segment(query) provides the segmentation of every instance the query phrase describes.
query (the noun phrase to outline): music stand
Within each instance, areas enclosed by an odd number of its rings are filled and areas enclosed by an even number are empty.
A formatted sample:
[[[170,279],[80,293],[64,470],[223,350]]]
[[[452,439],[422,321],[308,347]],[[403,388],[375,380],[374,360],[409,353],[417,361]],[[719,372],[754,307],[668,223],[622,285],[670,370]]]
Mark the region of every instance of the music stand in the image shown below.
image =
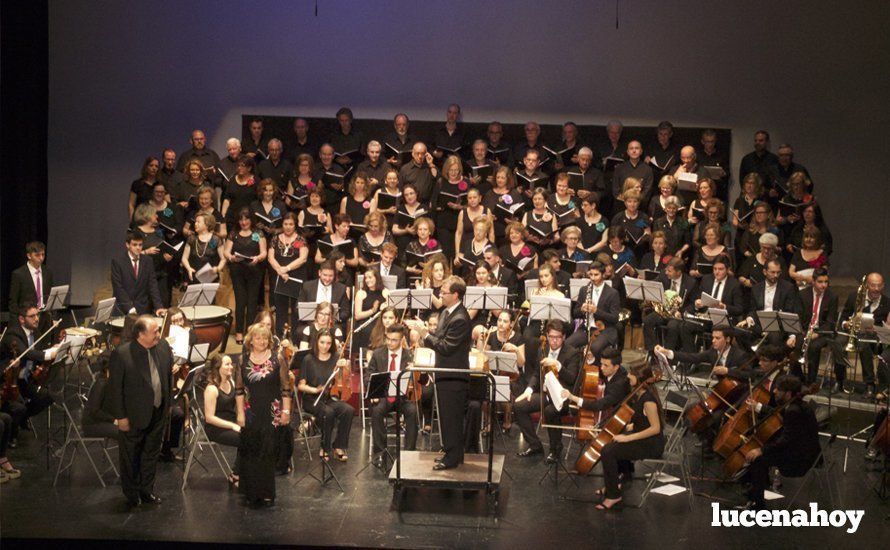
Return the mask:
[[[493,375],[495,382],[495,403],[507,403],[511,402],[511,397],[510,378],[507,376]]]
[[[297,302],[298,316],[298,321],[306,323],[314,322],[316,310],[318,306],[319,302]],[[336,304],[332,304],[333,309],[332,318],[335,322],[339,319],[338,315],[339,311],[339,306]]]
[[[189,370],[183,383],[183,386],[176,393],[173,398],[175,400],[184,395],[192,393],[196,400],[195,401],[197,404],[197,396],[194,392],[196,389],[196,380],[198,379],[199,373],[203,373],[204,367],[203,365]]]
[[[571,322],[571,300],[563,297],[554,297],[534,296],[529,300],[530,304],[530,310],[529,319],[534,320],[547,321],[557,319],[566,323]]]
[[[582,288],[587,288],[590,284],[590,280],[582,278],[573,278],[569,280],[569,285],[570,299],[573,301],[577,301],[579,298],[580,292]]]
[[[508,289],[505,287],[485,287],[471,286],[466,288],[466,292],[464,298],[464,306],[469,310],[501,310],[506,309]]]
[[[798,335],[803,333],[799,316],[797,314],[779,311],[777,317],[785,333],[790,334]]]
[[[93,323],[94,325],[106,323],[110,320],[112,311],[113,311],[116,304],[116,298],[113,297],[99,301],[97,305],[95,317]]]
[[[489,367],[492,372],[514,374],[519,375],[516,354],[511,352],[489,351],[485,351],[484,354],[489,361]]]
[[[66,303],[68,302],[70,286],[68,285],[61,285],[52,287],[44,303],[44,306],[41,312],[51,312],[66,309]],[[74,326],[77,326],[77,320],[72,309],[71,314]]]
[[[320,485],[325,486],[332,480],[336,483],[341,493],[345,492],[342,486],[328,461],[323,459],[319,461],[321,464],[321,477],[315,475],[311,470],[307,470],[307,473],[296,483],[299,483],[308,476],[316,480]],[[331,386],[339,370],[335,368],[325,383],[322,390],[317,396],[313,405],[317,407],[322,397],[326,395],[328,390]],[[322,424],[326,421],[326,418],[319,415],[315,417],[320,420]],[[320,428],[324,431],[324,425]]]
[[[394,275],[380,275],[383,284],[383,288],[392,291],[397,290],[398,286],[398,276]],[[363,288],[364,275],[362,274],[357,275],[356,288]]]
[[[728,311],[723,309],[713,308],[707,308],[707,314],[711,321],[714,328],[726,326],[731,326]]]
[[[205,284],[196,284],[188,285],[180,300],[179,307],[194,307],[200,305],[213,305],[216,294],[219,288],[219,283],[207,283]]]
[[[197,365],[203,365],[208,359],[210,343],[200,343],[190,347],[189,352],[188,362]]]
[[[431,309],[431,304],[433,293],[433,289],[398,289],[389,293],[387,300],[387,307],[397,310],[413,309],[422,310]]]
[[[629,277],[624,277],[623,282],[625,287],[627,299],[630,299],[660,303],[664,302],[664,288],[661,282],[656,280],[651,281],[636,279]]]
[[[534,290],[538,289],[540,287],[540,283],[538,279],[528,279],[524,281],[524,288],[526,296],[531,296]]]

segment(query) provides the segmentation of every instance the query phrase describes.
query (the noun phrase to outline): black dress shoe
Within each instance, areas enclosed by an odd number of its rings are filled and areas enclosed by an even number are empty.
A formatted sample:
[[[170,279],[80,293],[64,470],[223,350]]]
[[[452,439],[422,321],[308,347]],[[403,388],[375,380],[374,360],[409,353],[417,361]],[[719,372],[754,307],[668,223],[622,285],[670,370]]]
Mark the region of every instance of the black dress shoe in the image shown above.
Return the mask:
[[[557,449],[550,452],[545,459],[546,464],[553,464],[558,463],[560,459],[561,449]]]
[[[133,499],[129,498],[127,498],[127,508],[129,509],[133,509],[138,508],[140,504],[140,500],[137,498]]]
[[[874,390],[874,386],[869,385],[867,387],[864,395],[865,399],[869,400],[873,398],[875,393]]]
[[[457,468],[460,464],[456,464],[450,465],[443,462],[437,462],[433,467],[433,471],[438,471]]]
[[[140,494],[140,501],[144,504],[160,504],[163,500],[159,497],[151,493],[144,494]]]
[[[161,452],[158,458],[158,460],[162,462],[169,463],[176,461],[176,456],[172,451],[168,449]]]
[[[537,455],[542,455],[544,452],[542,447],[530,447],[524,451],[516,452],[517,456],[524,458],[531,457]]]

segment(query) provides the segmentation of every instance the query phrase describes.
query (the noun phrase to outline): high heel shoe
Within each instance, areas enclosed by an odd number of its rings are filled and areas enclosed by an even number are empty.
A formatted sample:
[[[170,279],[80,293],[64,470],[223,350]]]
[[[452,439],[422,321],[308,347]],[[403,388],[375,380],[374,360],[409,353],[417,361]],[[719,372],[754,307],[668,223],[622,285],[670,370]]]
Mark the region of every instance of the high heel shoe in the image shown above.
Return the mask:
[[[621,509],[623,506],[622,499],[620,498],[614,500],[610,505],[606,505],[606,500],[612,500],[614,499],[606,499],[602,502],[596,505],[595,509],[603,511],[614,510]]]

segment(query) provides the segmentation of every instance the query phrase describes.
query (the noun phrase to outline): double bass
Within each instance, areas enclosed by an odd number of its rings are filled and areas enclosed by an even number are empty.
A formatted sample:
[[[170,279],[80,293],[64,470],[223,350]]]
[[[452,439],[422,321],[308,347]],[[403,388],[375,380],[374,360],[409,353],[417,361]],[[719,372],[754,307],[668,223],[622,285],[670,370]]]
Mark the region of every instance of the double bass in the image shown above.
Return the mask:
[[[578,473],[586,475],[596,466],[600,460],[603,448],[613,440],[615,436],[623,432],[634,416],[634,409],[630,404],[632,400],[641,395],[651,385],[660,380],[661,372],[655,371],[652,377],[640,383],[617,407],[613,415],[608,419],[600,432],[594,436],[591,432],[591,441],[585,447],[575,463],[575,468]]]
[[[340,348],[340,358],[346,360],[346,365],[335,367],[338,371],[334,378],[333,382],[330,389],[330,395],[333,399],[346,402],[350,400],[352,396],[352,365],[349,346],[352,333],[352,322],[350,322],[349,331],[346,338]]]

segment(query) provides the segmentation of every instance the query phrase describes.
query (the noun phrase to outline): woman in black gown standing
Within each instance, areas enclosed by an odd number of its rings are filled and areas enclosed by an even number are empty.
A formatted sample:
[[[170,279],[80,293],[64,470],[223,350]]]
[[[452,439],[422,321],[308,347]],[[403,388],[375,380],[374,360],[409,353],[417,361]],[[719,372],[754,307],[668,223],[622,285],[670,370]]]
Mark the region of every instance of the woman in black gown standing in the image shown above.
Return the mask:
[[[272,506],[275,499],[275,467],[278,454],[276,427],[289,425],[291,408],[291,386],[286,363],[271,350],[272,332],[262,326],[254,325],[245,338],[246,348],[250,350],[242,369],[242,380],[248,396],[249,408],[245,427],[242,432],[240,449],[242,458],[240,476],[240,483],[249,503],[254,506]]]

